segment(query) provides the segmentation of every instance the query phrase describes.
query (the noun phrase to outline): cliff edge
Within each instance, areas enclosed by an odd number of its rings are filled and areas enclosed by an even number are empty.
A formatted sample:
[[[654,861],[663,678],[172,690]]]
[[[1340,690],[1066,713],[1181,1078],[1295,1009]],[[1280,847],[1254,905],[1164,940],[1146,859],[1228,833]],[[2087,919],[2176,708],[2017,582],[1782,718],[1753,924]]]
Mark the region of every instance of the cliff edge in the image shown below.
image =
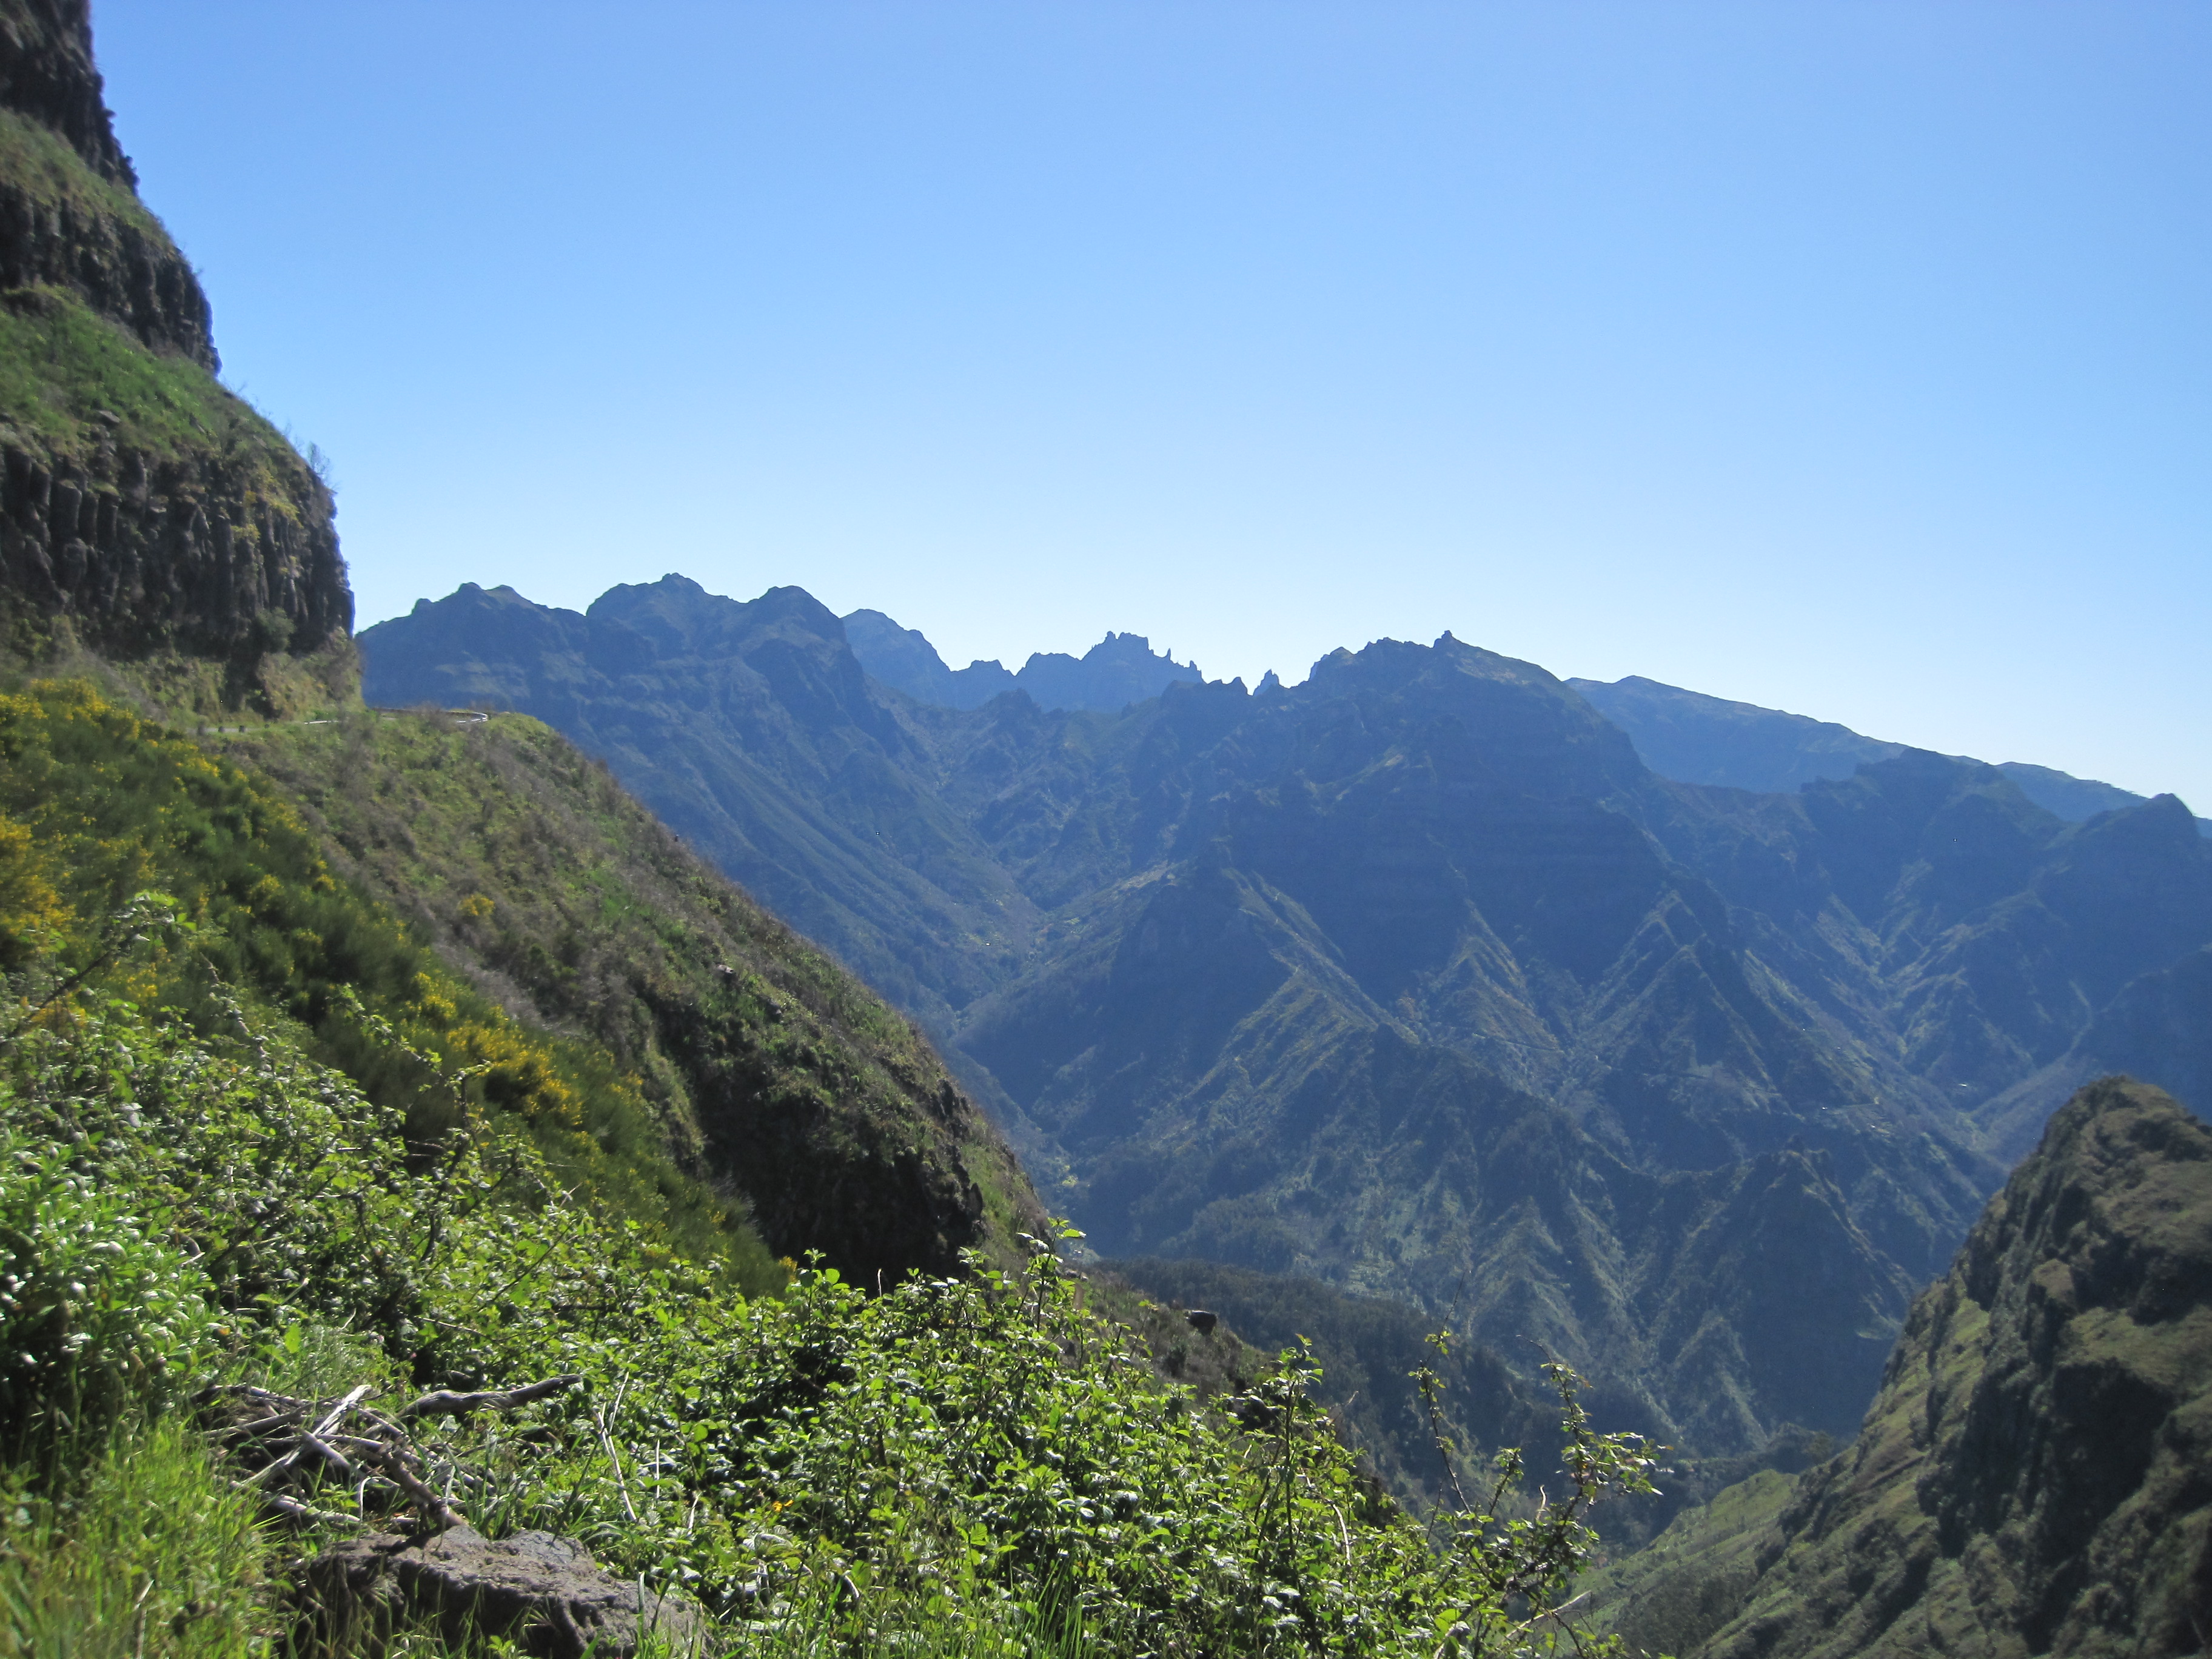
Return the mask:
[[[88,0],[0,0],[0,647],[18,661],[47,660],[78,647],[138,668],[133,678],[159,702],[185,711],[248,707],[278,714],[356,695],[351,601],[327,483],[282,434],[218,381],[209,304],[191,266],[137,195],[135,172],[116,141],[93,55]]]

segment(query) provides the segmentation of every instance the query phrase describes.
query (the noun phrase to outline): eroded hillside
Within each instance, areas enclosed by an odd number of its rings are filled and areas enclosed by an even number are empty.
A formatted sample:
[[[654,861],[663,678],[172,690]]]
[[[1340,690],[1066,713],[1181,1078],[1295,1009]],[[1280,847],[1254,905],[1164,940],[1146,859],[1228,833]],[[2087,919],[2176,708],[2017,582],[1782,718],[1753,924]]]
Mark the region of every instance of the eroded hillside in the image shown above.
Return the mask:
[[[705,864],[568,741],[526,717],[458,722],[435,713],[267,729],[227,740],[225,750],[275,784],[322,839],[336,869],[416,924],[451,965],[518,1018],[589,1037],[635,1077],[685,1164],[743,1197],[754,1221],[779,1255],[814,1252],[860,1284],[917,1271],[954,1273],[969,1247],[1018,1260],[1018,1232],[1042,1233],[1045,1217],[1012,1155],[909,1023]]]

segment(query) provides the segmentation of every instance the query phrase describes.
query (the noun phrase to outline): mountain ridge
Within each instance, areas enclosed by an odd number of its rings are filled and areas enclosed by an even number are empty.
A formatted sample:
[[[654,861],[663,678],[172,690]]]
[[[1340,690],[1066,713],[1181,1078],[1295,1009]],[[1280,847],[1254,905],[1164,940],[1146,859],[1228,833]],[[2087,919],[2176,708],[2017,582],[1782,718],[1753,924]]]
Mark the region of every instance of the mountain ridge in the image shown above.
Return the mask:
[[[1789,793],[1812,782],[1847,779],[1860,764],[1896,758],[1909,751],[1909,745],[1866,737],[1838,724],[1693,692],[1633,675],[1611,683],[1580,678],[1567,681],[1629,735],[1652,770],[1677,781],[1765,793]],[[2067,822],[2080,822],[2103,812],[2126,810],[2152,798],[2033,763],[2005,762],[1996,766],[2039,806]],[[2195,819],[2199,833],[2212,838],[2212,819]]]
[[[1195,664],[1177,664],[1168,653],[1153,653],[1146,636],[1109,631],[1080,659],[1061,653],[1034,653],[1018,672],[1009,672],[998,661],[977,659],[961,671],[951,670],[921,631],[904,628],[883,612],[863,609],[842,617],[847,641],[865,670],[878,681],[926,703],[962,709],[975,708],[1009,690],[1022,690],[1046,710],[1083,709],[1109,713],[1159,694],[1172,684],[1204,682]]]

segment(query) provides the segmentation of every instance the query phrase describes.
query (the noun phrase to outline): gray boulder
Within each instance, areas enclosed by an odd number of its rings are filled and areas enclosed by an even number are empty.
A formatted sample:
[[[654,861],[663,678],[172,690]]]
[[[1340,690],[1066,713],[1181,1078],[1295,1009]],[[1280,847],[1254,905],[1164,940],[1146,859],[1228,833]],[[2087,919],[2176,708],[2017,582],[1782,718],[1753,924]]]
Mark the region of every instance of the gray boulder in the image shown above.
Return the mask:
[[[319,1636],[372,1640],[389,1633],[404,1620],[434,1618],[450,1640],[478,1634],[507,1636],[538,1659],[629,1659],[648,1631],[665,1639],[678,1652],[705,1651],[708,1626],[696,1606],[657,1594],[601,1570],[581,1544],[544,1532],[528,1531],[494,1541],[461,1525],[421,1542],[398,1534],[375,1534],[349,1540],[308,1564],[306,1589],[310,1622]]]

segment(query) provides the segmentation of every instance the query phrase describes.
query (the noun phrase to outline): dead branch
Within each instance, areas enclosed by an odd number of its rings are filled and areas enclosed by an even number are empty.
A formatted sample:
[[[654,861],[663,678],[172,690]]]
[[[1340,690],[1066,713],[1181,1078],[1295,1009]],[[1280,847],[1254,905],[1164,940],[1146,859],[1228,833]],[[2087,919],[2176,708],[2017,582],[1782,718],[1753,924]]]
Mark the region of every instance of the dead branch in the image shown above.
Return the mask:
[[[582,1381],[579,1374],[563,1374],[529,1384],[504,1389],[462,1392],[439,1390],[422,1395],[401,1410],[398,1416],[401,1421],[439,1414],[459,1414],[477,1409],[509,1410],[558,1392]]]

